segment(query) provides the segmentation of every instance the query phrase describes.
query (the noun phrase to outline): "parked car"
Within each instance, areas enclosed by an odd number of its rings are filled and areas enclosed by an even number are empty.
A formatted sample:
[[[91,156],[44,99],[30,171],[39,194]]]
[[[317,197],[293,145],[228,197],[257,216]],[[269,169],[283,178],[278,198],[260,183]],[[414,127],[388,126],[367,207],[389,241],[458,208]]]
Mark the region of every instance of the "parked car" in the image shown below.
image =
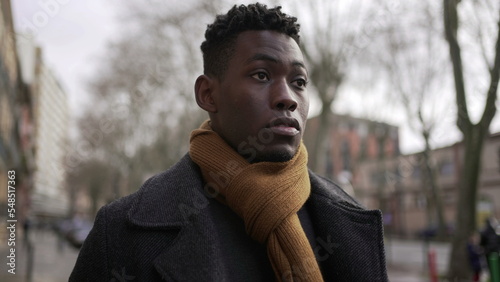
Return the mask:
[[[422,229],[417,232],[417,236],[420,238],[424,239],[428,239],[436,237],[438,228],[437,225],[431,225],[424,228]],[[446,232],[445,234],[448,238],[448,236],[452,236],[454,232],[454,225],[453,227],[450,223],[446,228]]]
[[[87,220],[76,217],[64,220],[63,220],[58,223],[56,227],[56,232],[74,247],[80,249],[93,226],[93,223]]]

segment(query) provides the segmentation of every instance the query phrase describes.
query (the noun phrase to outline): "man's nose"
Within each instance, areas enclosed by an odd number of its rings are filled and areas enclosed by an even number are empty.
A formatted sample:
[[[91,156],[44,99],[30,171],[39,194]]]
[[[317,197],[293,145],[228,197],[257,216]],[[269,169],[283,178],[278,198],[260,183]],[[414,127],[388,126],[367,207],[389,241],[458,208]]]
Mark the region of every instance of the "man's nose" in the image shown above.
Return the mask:
[[[281,111],[286,110],[294,112],[293,111],[297,108],[298,104],[295,94],[291,88],[287,81],[281,81],[273,88],[272,104],[273,108]]]

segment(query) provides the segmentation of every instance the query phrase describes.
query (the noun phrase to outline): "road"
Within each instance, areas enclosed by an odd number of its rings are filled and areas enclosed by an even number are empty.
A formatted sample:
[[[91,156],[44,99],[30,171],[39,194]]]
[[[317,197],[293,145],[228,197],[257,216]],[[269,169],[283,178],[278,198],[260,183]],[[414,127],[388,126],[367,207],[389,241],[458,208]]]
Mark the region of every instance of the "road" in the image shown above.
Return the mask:
[[[431,242],[430,244],[426,244],[422,241],[412,241],[392,239],[386,239],[386,257],[388,264],[397,264],[403,266],[415,268],[420,268],[424,271],[427,267],[427,255],[430,250],[432,250],[436,253],[438,272],[442,273],[447,270],[449,256],[450,246],[448,243],[441,243]]]

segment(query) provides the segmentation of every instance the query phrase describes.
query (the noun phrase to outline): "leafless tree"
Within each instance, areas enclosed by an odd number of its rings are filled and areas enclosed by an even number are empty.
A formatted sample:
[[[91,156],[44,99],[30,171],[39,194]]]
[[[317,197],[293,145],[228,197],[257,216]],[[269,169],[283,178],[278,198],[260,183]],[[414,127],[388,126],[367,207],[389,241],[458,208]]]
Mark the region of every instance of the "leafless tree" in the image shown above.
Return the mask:
[[[75,188],[73,191],[82,190],[89,196],[90,204],[90,211],[88,211],[89,215],[95,216],[99,207],[103,202],[112,198],[112,189],[103,189],[103,187],[108,187],[112,188],[114,179],[113,178],[115,174],[114,168],[107,163],[103,161],[95,159],[88,159],[76,170],[71,171],[68,175],[68,184]],[[72,216],[77,212],[75,205],[71,205],[72,213],[69,214]],[[76,193],[73,197],[77,197]]]
[[[323,0],[319,1],[293,1],[292,8],[301,22],[302,49],[308,64],[309,77],[321,104],[318,116],[319,122],[315,136],[314,145],[309,148],[310,160],[309,164],[312,169],[320,173],[324,173],[325,155],[331,116],[331,108],[349,72],[349,68],[357,54],[357,38],[367,36],[361,32],[358,25],[367,14],[362,3],[338,0],[334,1]]]
[[[213,15],[220,9],[221,1],[210,1],[188,0],[174,4],[163,1],[150,0],[148,4],[133,2],[122,3],[120,12],[123,31],[121,35],[110,42],[105,54],[101,56],[97,71],[89,80],[89,90],[93,95],[91,104],[80,121],[81,136],[79,141],[85,140],[85,157],[80,167],[85,167],[87,162],[98,160],[113,168],[113,186],[102,181],[100,189],[109,190],[117,197],[127,194],[139,188],[145,178],[166,169],[180,158],[188,149],[188,137],[191,130],[197,127],[206,116],[202,111],[198,109],[194,100],[193,85],[197,76],[202,70],[200,46],[206,25],[213,20]]]
[[[446,39],[448,43],[451,62],[453,67],[457,110],[457,125],[463,135],[463,140],[465,149],[462,170],[460,175],[456,224],[456,233],[453,239],[448,274],[451,281],[470,281],[471,273],[469,267],[463,267],[469,264],[465,246],[469,237],[476,228],[476,208],[478,183],[481,166],[481,154],[485,137],[489,132],[489,127],[496,112],[496,103],[498,92],[498,83],[500,76],[500,9],[498,1],[471,1],[443,0],[443,19]],[[485,97],[484,109],[478,122],[472,122],[467,101],[467,90],[465,78],[471,76],[465,76],[478,60],[471,60],[469,55],[464,56],[463,47],[470,45],[470,41],[465,42],[459,39],[470,36],[467,32],[467,25],[475,18],[478,28],[472,29],[475,33],[474,41],[479,43],[479,50],[488,74],[489,81]],[[468,23],[462,28],[458,28],[464,21]]]
[[[411,129],[422,137],[424,144],[424,149],[422,153],[422,160],[419,164],[423,170],[422,188],[427,197],[427,209],[428,225],[436,224],[438,228],[438,237],[442,238],[445,236],[446,226],[443,210],[441,193],[437,178],[437,169],[432,157],[431,137],[438,123],[446,113],[437,104],[443,104],[443,83],[447,78],[445,70],[446,66],[445,46],[440,37],[439,12],[439,7],[430,1],[401,3],[399,14],[387,20],[384,28],[380,30],[378,39],[373,41],[371,58],[375,58],[375,65],[385,73],[389,81],[381,80],[387,84],[388,101],[403,109]],[[387,9],[387,1],[379,1],[379,9]]]

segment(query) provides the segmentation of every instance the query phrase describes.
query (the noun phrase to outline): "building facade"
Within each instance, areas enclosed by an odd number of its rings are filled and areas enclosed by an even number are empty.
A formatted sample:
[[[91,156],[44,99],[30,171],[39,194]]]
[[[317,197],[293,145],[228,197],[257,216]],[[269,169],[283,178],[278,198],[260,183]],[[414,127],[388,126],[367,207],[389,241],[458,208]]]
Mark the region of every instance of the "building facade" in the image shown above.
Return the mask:
[[[329,178],[342,185],[348,193],[359,195],[352,183],[358,183],[361,172],[360,164],[366,161],[380,161],[386,159],[391,159],[399,155],[399,146],[398,127],[387,124],[366,119],[357,118],[346,115],[331,114],[328,129],[323,147],[319,156],[309,155],[309,163],[316,163],[316,157],[322,157],[319,167],[314,168],[316,172]],[[308,119],[306,130],[304,136],[304,142],[309,149],[314,147],[318,129],[318,117]]]
[[[1,183],[6,183],[7,170],[14,168],[18,165],[20,159],[16,131],[16,122],[17,118],[16,101],[19,95],[20,90],[21,80],[17,58],[11,10],[9,1],[2,0],[0,3],[0,177]],[[4,199],[7,193],[1,193],[0,199]]]
[[[7,194],[8,184],[12,186],[9,190],[15,192],[15,203],[8,208],[15,208],[15,219],[22,223],[27,216],[30,200],[30,193],[32,185],[32,176],[34,167],[33,142],[33,110],[31,100],[31,94],[23,79],[16,46],[16,38],[13,25],[10,0],[0,0],[0,184],[0,209],[5,212],[0,212],[0,218],[7,216],[8,199]],[[14,179],[8,179],[8,171],[15,171]],[[5,228],[1,228],[0,235],[4,235]],[[1,224],[5,224],[7,220],[1,220]]]
[[[437,224],[434,207],[429,206],[431,202],[429,196],[431,192],[429,186],[425,181],[422,153],[403,155],[381,161],[373,160],[363,162],[360,166],[360,176],[357,182],[353,184],[362,203],[369,208],[381,208],[384,214],[384,219],[388,233],[412,237],[417,236],[427,229],[433,228]],[[442,200],[443,214],[448,227],[452,230],[455,225],[456,207],[458,199],[458,189],[463,162],[464,144],[460,142],[449,146],[431,151],[431,161],[436,171],[437,186]],[[491,216],[500,217],[500,133],[495,133],[486,138],[483,150],[478,190],[477,217],[478,228],[480,228],[486,217]]]
[[[7,191],[7,172],[12,170],[16,173],[15,185],[16,193],[15,198],[16,218],[21,225],[28,216],[40,218],[58,218],[67,216],[68,208],[68,195],[66,185],[66,174],[63,163],[68,145],[68,121],[69,117],[67,96],[54,74],[43,61],[41,51],[33,41],[33,37],[20,35],[15,33],[10,0],[0,0],[0,184],[0,210],[7,211],[8,202]],[[5,212],[0,212],[0,219],[6,216]],[[1,220],[0,224],[5,224],[6,220]],[[0,237],[6,232],[0,231]]]
[[[67,215],[69,202],[66,186],[66,172],[63,164],[68,146],[69,114],[67,96],[54,74],[43,61],[41,49],[37,47],[30,36],[20,36],[17,41],[23,76],[30,89],[33,107],[34,131],[34,156],[35,170],[33,176],[33,189],[31,195],[31,214],[36,217],[46,218],[63,217]]]

